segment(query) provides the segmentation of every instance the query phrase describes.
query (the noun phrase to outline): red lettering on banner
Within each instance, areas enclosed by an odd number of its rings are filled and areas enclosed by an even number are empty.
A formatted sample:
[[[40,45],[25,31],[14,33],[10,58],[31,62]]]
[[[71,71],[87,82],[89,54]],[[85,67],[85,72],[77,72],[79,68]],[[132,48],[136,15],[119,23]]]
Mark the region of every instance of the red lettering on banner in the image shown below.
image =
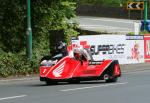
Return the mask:
[[[90,47],[90,45],[88,45],[87,41],[80,41],[80,45],[84,47],[83,48],[89,49]]]
[[[145,62],[150,62],[150,35],[145,35],[144,38],[144,56]]]

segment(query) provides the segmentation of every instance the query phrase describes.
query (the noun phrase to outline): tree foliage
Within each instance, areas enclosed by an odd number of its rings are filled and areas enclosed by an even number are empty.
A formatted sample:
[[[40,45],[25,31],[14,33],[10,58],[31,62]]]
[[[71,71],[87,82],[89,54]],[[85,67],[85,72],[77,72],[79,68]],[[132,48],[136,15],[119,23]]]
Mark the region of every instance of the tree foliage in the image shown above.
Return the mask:
[[[51,41],[49,37],[50,37],[54,34],[58,33],[58,31],[61,31],[61,35],[65,36],[63,38],[67,43],[71,35],[77,35],[77,32],[74,30],[78,27],[76,23],[68,23],[70,22],[68,21],[77,16],[75,14],[76,5],[76,1],[74,0],[31,0],[31,22],[33,38],[33,60],[35,60],[30,62],[33,63],[38,63],[39,59],[49,51],[49,46],[51,46],[50,42],[49,41],[53,42],[53,40],[57,41],[57,36],[56,34],[52,40]],[[9,71],[18,71],[18,67],[20,66],[19,72],[20,71],[24,70],[25,67],[27,71],[32,71],[29,69],[33,69],[33,67],[38,66],[38,64],[34,64],[34,66],[29,63],[26,63],[25,58],[26,39],[27,17],[27,10],[26,1],[28,0],[0,0],[0,54],[1,52],[0,61],[0,75],[6,74],[5,75],[5,76],[10,73],[14,73]],[[17,62],[21,64],[15,64]],[[13,64],[11,65],[6,65],[8,64]],[[5,69],[6,71],[3,70]]]
[[[83,4],[83,5],[99,5],[99,6],[107,6],[107,7],[112,7],[112,6],[119,7],[120,6],[126,7],[128,1],[137,1],[137,0],[80,0],[79,2],[80,2],[79,4]],[[140,0],[138,0],[139,2]],[[142,0],[141,1],[142,1]]]
[[[7,51],[17,52],[21,50],[19,49],[22,49],[25,43],[25,32],[24,34],[25,28],[25,11],[24,6],[25,8],[24,2],[23,4],[22,0],[21,1],[15,0],[1,0],[0,3],[0,32],[1,30],[0,35],[1,47],[4,51],[9,52]]]
[[[37,42],[38,44],[41,39],[41,37],[45,37],[48,36],[50,30],[64,30],[64,32],[67,32],[69,28],[70,29],[73,30],[74,26],[73,24],[73,26],[68,23],[68,20],[74,17],[75,17],[75,13],[76,3],[72,0],[31,0],[31,7],[32,23],[33,35],[33,42],[35,43]],[[1,44],[1,48],[6,51],[17,52],[24,48],[25,47],[26,29],[26,18],[27,20],[26,13],[26,1],[24,0],[1,0],[0,3],[0,15],[1,13],[0,20],[0,25],[1,35],[0,39],[3,45],[3,47]]]

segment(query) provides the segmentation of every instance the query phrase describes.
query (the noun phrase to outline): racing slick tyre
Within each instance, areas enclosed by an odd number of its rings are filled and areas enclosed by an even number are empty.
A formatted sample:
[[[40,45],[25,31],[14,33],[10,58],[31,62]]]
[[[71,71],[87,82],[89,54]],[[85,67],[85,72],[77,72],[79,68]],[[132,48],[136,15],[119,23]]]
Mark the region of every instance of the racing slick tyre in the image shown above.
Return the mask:
[[[117,82],[118,78],[119,77],[113,77],[115,78],[110,78],[104,81],[106,81],[106,83],[108,83]]]
[[[78,80],[69,80],[68,83],[71,84],[79,84],[81,82]]]
[[[59,82],[54,81],[46,81],[46,85],[55,85]]]
[[[109,71],[107,71],[103,78],[104,78],[104,79],[107,83],[116,82],[117,82],[118,78],[119,76],[120,78],[121,73],[118,61],[116,60],[115,59],[109,67]]]

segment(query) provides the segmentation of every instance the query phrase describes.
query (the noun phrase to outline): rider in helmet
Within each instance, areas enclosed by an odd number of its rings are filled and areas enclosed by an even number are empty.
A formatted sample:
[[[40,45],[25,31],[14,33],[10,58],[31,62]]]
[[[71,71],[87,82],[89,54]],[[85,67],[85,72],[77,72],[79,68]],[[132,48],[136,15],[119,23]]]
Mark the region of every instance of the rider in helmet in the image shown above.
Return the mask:
[[[93,61],[93,60],[92,56],[88,50],[82,47],[78,47],[73,49],[74,57],[79,60],[84,60]]]
[[[55,54],[60,53],[64,56],[63,57],[68,55],[67,47],[66,43],[65,43],[61,41],[60,41],[56,44],[55,51],[56,53]]]

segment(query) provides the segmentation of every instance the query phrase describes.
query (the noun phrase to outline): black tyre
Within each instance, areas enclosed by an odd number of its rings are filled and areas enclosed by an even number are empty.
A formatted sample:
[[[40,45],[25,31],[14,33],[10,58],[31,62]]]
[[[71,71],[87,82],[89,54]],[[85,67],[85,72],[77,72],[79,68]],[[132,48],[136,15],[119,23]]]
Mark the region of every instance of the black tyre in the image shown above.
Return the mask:
[[[104,81],[108,82],[106,83],[117,82],[118,78],[119,77],[113,77],[115,78],[110,78]]]
[[[71,80],[67,82],[70,84],[79,84],[81,82],[78,80]]]
[[[46,81],[46,85],[55,85],[59,82],[54,81]]]

